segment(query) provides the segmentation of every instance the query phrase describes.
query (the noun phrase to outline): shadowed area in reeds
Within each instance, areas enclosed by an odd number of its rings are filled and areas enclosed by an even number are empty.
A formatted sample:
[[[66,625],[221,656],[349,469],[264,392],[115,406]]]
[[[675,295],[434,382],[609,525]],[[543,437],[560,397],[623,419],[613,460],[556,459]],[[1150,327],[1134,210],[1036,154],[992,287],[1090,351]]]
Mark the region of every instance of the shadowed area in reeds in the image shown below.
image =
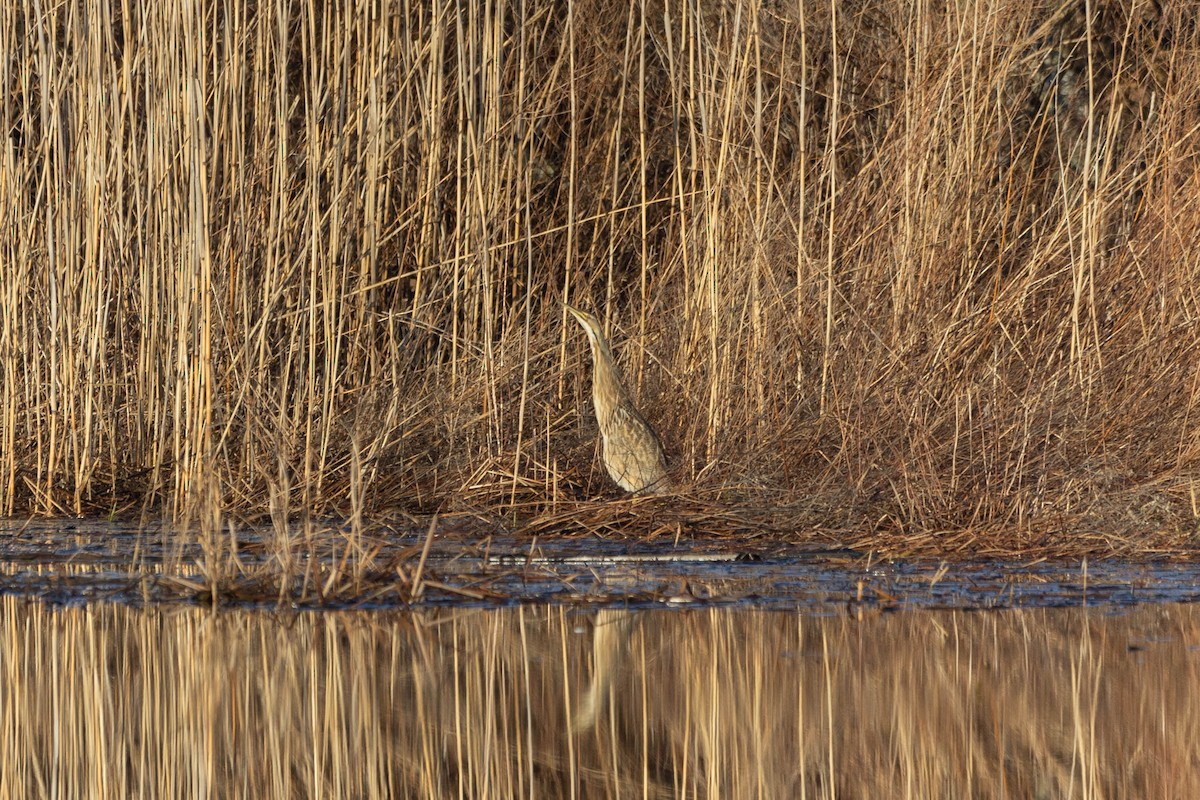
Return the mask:
[[[219,613],[192,608],[143,611],[108,605],[57,609],[5,597],[0,603],[0,792],[10,796],[431,797],[783,797],[812,798],[1191,797],[1200,789],[1200,766],[1196,763],[1199,612],[1192,606],[1159,606],[1115,615],[1100,609],[874,615],[859,619],[741,611],[607,613],[597,619],[612,630],[593,638],[588,616],[541,607],[485,612],[295,614]],[[594,663],[604,672],[591,710],[587,709]]]
[[[662,4],[391,3],[364,9],[300,2],[82,2],[4,5],[0,19],[0,513],[61,515],[147,508],[221,530],[221,515],[464,513],[520,531],[587,527],[656,536],[656,521],[580,501],[609,491],[590,410],[587,344],[562,302],[593,311],[605,326],[639,406],[665,443],[677,508],[726,509],[730,535],[758,525],[795,539],[854,530],[885,550],[936,549],[956,531],[1014,553],[1076,536],[1086,550],[1188,549],[1197,529],[1200,236],[1200,39],[1186,4],[1122,0],[1046,3],[1017,0]]]

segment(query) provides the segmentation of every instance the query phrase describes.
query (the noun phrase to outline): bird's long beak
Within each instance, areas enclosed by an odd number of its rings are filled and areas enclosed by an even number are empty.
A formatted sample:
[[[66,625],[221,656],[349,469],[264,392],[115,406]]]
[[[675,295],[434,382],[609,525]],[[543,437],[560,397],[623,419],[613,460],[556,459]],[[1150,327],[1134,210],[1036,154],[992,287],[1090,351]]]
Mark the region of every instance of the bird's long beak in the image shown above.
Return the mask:
[[[586,328],[585,319],[582,312],[578,309],[569,304],[564,302],[564,306],[568,312],[570,312],[577,321]]]

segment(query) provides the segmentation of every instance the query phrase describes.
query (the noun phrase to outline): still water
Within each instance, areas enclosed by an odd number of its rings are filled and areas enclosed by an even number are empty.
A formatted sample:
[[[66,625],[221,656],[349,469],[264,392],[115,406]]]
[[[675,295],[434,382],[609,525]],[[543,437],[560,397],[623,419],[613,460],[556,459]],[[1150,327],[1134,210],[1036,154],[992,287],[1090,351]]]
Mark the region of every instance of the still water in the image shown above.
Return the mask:
[[[98,603],[57,604],[11,596],[0,599],[0,797],[657,798],[1200,798],[1200,656],[1200,613],[1192,605],[899,612],[859,606],[818,614],[745,608],[582,612],[563,605],[319,612]]]
[[[1200,564],[1175,559],[975,561],[890,560],[836,546],[801,546],[713,537],[631,542],[587,536],[522,537],[442,531],[388,530],[360,535],[335,524],[280,529],[233,528],[211,536],[103,521],[0,521],[0,594],[35,597],[57,606],[109,601],[143,607],[184,602],[243,609],[342,610],[384,610],[407,607],[497,608],[528,604],[654,608],[713,608],[797,611],[819,615],[848,611],[990,609],[1096,605],[1114,606],[1200,602]]]

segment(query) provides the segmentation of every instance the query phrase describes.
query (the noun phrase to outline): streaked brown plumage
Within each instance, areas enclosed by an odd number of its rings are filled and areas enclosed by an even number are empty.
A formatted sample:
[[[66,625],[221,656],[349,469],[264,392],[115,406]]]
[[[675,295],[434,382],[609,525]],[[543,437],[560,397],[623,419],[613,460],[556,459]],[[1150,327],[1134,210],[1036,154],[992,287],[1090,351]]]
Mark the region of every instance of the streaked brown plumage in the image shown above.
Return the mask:
[[[623,382],[598,320],[590,314],[566,304],[567,309],[583,327],[590,342],[593,360],[593,403],[602,438],[602,456],[607,470],[614,481],[624,490],[635,493],[664,493],[670,489],[664,453],[659,438],[649,424],[637,410]]]

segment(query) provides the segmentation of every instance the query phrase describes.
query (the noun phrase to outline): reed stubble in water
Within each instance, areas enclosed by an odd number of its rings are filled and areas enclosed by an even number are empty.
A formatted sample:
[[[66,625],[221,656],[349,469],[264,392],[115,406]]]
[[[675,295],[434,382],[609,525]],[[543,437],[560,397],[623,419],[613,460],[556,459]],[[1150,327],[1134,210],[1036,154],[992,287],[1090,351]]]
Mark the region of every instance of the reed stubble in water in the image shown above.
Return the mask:
[[[0,7],[0,45],[10,64],[0,122],[8,141],[0,185],[0,513],[72,514],[162,504],[175,515],[397,508],[419,514],[455,504],[527,521],[562,517],[587,492],[566,330],[554,298],[585,296],[626,323],[625,372],[637,395],[659,398],[654,420],[678,454],[679,475],[718,502],[736,501],[795,531],[820,525],[885,537],[865,544],[911,548],[921,532],[986,531],[985,545],[1016,550],[1066,537],[1099,550],[1176,547],[1194,530],[1200,446],[1195,427],[1200,211],[1192,161],[1200,118],[1200,42],[1181,5],[1093,3],[1093,19],[1012,0],[921,7],[886,1],[849,16],[833,2],[774,9],[735,2],[656,10],[575,3],[528,16],[514,3],[483,11],[437,2],[359,12],[232,0],[216,10],[155,3],[133,8],[92,0],[32,22],[24,3]]]

